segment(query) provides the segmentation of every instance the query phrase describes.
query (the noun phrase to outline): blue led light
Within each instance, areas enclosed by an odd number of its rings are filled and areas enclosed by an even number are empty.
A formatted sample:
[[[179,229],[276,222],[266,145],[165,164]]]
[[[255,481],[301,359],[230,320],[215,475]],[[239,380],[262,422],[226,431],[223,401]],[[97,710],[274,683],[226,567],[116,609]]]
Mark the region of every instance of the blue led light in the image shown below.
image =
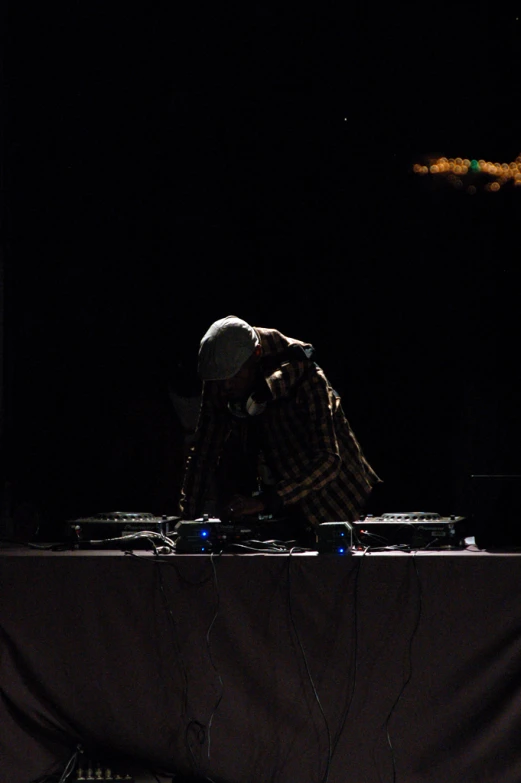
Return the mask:
[[[345,552],[344,548],[339,548],[338,551],[341,555],[342,554]]]
[[[202,537],[207,537],[208,535],[208,531],[204,530],[200,532]]]

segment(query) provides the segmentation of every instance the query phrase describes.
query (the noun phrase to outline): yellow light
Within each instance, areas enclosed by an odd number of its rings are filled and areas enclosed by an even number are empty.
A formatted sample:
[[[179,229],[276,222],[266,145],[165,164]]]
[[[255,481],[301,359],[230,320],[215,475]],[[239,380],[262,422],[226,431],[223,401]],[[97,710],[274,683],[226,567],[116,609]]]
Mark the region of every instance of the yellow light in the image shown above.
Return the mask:
[[[412,166],[413,172],[420,175],[445,173],[449,182],[456,188],[464,187],[460,177],[479,171],[487,173],[491,179],[495,180],[485,185],[485,190],[492,192],[497,192],[512,179],[515,186],[521,186],[521,152],[515,159],[509,162],[494,162],[483,159],[477,160],[478,167],[471,168],[471,162],[470,158],[448,158],[444,156],[427,158],[427,165],[416,163]],[[479,190],[473,185],[469,185],[466,189],[468,193],[473,194]],[[473,161],[474,167],[477,161]]]

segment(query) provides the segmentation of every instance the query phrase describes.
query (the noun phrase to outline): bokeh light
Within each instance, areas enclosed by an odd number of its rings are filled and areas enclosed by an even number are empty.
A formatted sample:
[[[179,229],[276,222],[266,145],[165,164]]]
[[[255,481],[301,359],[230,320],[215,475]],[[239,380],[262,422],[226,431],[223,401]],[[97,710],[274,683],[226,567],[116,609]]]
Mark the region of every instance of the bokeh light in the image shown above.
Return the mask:
[[[500,191],[504,185],[511,185],[521,188],[521,152],[514,161],[507,162],[489,161],[485,159],[473,159],[458,157],[449,157],[443,156],[429,159],[423,163],[415,163],[412,168],[413,172],[422,176],[429,175],[444,180],[457,189],[463,189],[463,176],[468,178],[472,181],[464,188],[466,193],[473,195],[480,189],[493,193]]]

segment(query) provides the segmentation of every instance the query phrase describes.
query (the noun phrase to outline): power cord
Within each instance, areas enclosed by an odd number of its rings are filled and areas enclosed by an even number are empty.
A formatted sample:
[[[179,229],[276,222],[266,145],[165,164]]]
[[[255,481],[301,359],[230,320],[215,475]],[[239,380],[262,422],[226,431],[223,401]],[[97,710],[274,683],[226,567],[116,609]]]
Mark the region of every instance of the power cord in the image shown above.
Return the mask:
[[[291,557],[294,550],[290,550],[288,558],[287,580],[288,594],[288,606],[290,617],[292,627],[300,649],[305,666],[307,675],[316,701],[318,706],[326,728],[328,748],[326,767],[321,783],[327,783],[329,779],[329,774],[332,758],[332,747],[330,727],[325,714],[315,685],[310,671],[307,659],[295,622],[292,608],[291,591]]]
[[[72,755],[67,762],[63,770],[62,774],[58,777],[59,772],[43,776],[32,782],[33,783],[66,783],[76,768],[78,759],[84,752],[82,746],[78,744]]]
[[[412,665],[412,649],[414,640],[419,627],[422,611],[422,586],[416,560],[415,553],[412,551],[412,560],[414,567],[417,580],[418,590],[418,609],[415,624],[409,640],[408,649],[408,674],[391,708],[384,724],[386,732],[387,742],[391,752],[392,766],[392,782],[396,783],[396,762],[395,753],[390,734],[389,726],[392,716],[408,685],[412,677],[413,670]]]
[[[181,650],[177,626],[171,606],[166,593],[163,577],[161,570],[159,556],[154,559],[157,575],[164,606],[173,631],[174,643],[180,669],[183,679],[182,709],[184,717],[188,715],[188,677],[185,662]],[[141,559],[138,555],[138,559]]]
[[[211,748],[211,730],[214,717],[223,698],[224,686],[222,678],[213,658],[211,650],[210,639],[211,632],[219,614],[220,606],[220,594],[214,555],[212,552],[210,558],[212,569],[217,601],[214,615],[212,619],[206,635],[206,643],[211,664],[218,678],[220,686],[220,691],[216,702],[211,713],[206,730],[206,734],[208,746],[207,755],[210,760]],[[189,742],[188,734],[192,726],[196,726],[198,729],[199,744],[204,744],[205,738],[205,726],[198,721],[192,720],[187,726],[185,733],[185,739],[196,770],[198,765]],[[210,777],[204,776],[209,783],[215,783]],[[203,582],[194,583],[188,582],[191,584],[204,584],[207,580]]]
[[[211,739],[211,729],[214,716],[222,700],[223,696],[224,687],[221,675],[216,666],[211,652],[210,637],[211,632],[219,613],[220,605],[220,595],[216,569],[212,553],[211,558],[217,601],[215,613],[207,632],[206,639],[207,647],[210,661],[219,681],[220,687],[220,692],[216,703],[211,714],[208,724],[208,749],[207,753],[208,759],[210,759]]]
[[[294,546],[295,541],[289,541],[269,540],[263,541],[252,539],[241,542],[230,542],[226,548],[227,551],[232,548],[237,548],[260,553],[273,554],[287,554],[291,551],[296,552],[307,552],[312,550],[301,547]]]
[[[191,758],[194,769],[199,773],[199,765],[194,755],[190,741],[190,732],[195,731],[197,740],[200,745],[204,744],[208,733],[208,758],[210,758],[211,730],[213,719],[222,699],[223,693],[223,682],[219,672],[213,660],[210,644],[210,635],[218,615],[220,606],[220,595],[215,564],[221,555],[215,556],[211,553],[210,558],[212,569],[210,577],[195,582],[185,579],[180,573],[174,562],[170,559],[161,557],[157,551],[153,559],[146,555],[138,555],[128,550],[125,555],[142,562],[150,563],[156,567],[159,578],[159,583],[166,609],[172,625],[184,681],[183,705],[186,716],[188,712],[188,679],[185,665],[180,649],[176,623],[173,612],[167,597],[160,565],[173,566],[180,581],[191,586],[201,586],[213,579],[217,594],[217,606],[206,635],[206,641],[211,663],[219,679],[221,690],[219,697],[212,711],[207,728],[198,720],[192,719],[186,724],[185,733],[185,743]],[[214,783],[210,777],[204,778],[210,783]]]
[[[173,567],[180,582],[187,585],[194,586],[200,586],[207,583],[213,579],[212,572],[205,578],[198,581],[193,581],[188,579],[182,575],[173,559],[167,556],[163,557],[159,551],[152,561],[148,555],[139,555],[132,551],[124,551],[125,555],[141,561],[154,564],[158,562],[162,563],[168,566]],[[218,560],[223,553],[221,552],[214,559]]]
[[[175,552],[175,543],[169,537],[155,531],[147,531],[145,530],[116,537],[99,540],[90,540],[85,543],[94,544],[101,544],[119,542],[129,542],[134,540],[138,541],[143,539],[148,540],[156,552],[156,548],[155,544],[160,542],[164,546],[167,551]]]
[[[66,783],[76,767],[79,756],[83,753],[82,746],[78,745],[74,753],[71,757],[62,774],[59,780],[59,783]]]
[[[333,743],[331,758],[334,756],[341,736],[343,732],[348,715],[350,711],[356,688],[358,668],[358,588],[362,561],[368,549],[366,549],[359,561],[355,574],[353,594],[353,610],[354,640],[353,645],[354,649],[353,660],[353,674],[351,692],[346,706],[343,713],[340,725],[336,733]]]

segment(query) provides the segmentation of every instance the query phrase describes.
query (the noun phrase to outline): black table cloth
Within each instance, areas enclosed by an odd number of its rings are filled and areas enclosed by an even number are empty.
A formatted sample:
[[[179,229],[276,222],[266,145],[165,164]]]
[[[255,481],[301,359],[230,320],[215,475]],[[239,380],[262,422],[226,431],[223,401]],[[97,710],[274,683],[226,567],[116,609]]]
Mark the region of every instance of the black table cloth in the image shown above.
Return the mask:
[[[219,783],[320,783],[327,778],[331,783],[520,783],[521,771],[521,555],[514,553],[458,552],[378,553],[344,556],[307,554],[275,555],[169,556],[159,559],[149,552],[90,551],[58,552],[6,548],[0,554],[0,783],[32,783],[50,772],[62,770],[78,743],[88,750],[131,759],[145,767],[166,769]]]

